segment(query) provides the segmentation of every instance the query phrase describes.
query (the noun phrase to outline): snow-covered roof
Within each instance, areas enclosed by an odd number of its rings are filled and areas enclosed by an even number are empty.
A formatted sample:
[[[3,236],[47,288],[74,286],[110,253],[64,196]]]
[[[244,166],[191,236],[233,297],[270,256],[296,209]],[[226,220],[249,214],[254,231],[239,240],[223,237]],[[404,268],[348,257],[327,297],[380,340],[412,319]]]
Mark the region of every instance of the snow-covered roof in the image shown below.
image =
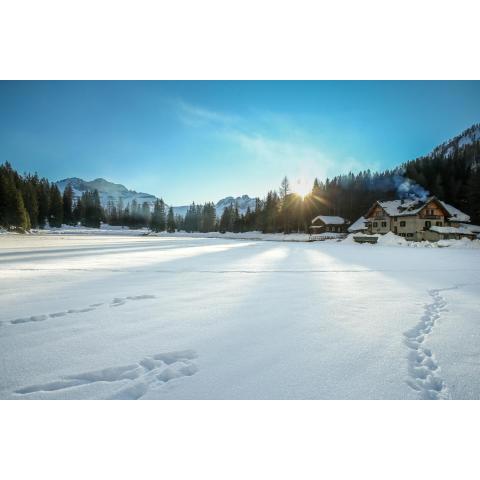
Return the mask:
[[[415,215],[421,211],[428,202],[433,200],[436,197],[430,197],[425,200],[415,199],[402,200],[398,200],[378,202],[378,203],[389,216],[404,216]]]
[[[394,200],[392,201],[379,201],[378,203],[386,213],[390,216],[413,215],[417,213],[425,203],[418,200]]]
[[[445,208],[449,213],[452,216],[448,218],[450,221],[469,222],[470,220],[470,216],[462,212],[458,209],[442,201],[440,201]]]
[[[416,199],[385,201],[378,201],[377,204],[390,216],[405,216],[416,215],[424,208],[426,204],[432,201],[438,201],[449,214],[450,216],[447,220],[462,222],[470,222],[470,217],[456,208],[440,200],[433,196],[431,196],[424,200]]]
[[[459,223],[460,227],[465,228],[469,230],[474,233],[480,233],[480,226],[476,225],[469,224],[465,223]]]
[[[349,232],[351,233],[360,231],[368,229],[367,228],[366,223],[366,219],[362,216],[351,225],[348,229]]]
[[[342,225],[346,223],[344,218],[337,216],[327,216],[319,215],[312,220],[312,224],[318,220],[322,221],[324,224],[329,225]]]
[[[462,227],[458,227],[438,226],[431,226],[430,230],[438,233],[451,234],[469,235],[473,235],[472,231],[466,228]]]

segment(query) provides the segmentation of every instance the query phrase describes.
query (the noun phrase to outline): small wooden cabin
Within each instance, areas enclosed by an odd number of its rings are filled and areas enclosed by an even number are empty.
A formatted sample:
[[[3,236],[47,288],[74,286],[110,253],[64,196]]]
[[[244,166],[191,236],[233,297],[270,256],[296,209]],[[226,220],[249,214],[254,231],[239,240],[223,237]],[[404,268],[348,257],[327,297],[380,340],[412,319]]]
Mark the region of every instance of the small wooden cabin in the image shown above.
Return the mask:
[[[347,232],[347,228],[349,224],[344,218],[337,216],[325,216],[321,215],[314,218],[311,223],[310,230],[312,234],[329,233],[338,233],[343,234]]]

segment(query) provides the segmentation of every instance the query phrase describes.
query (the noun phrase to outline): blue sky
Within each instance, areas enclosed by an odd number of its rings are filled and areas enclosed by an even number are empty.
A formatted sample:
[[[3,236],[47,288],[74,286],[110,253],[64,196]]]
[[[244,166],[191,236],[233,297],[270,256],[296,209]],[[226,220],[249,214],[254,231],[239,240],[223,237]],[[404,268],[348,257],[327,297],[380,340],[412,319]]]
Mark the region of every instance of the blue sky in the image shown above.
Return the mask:
[[[102,177],[133,189],[161,196],[173,205],[217,200],[228,195],[264,196],[268,189],[277,188],[284,174],[288,176],[295,189],[303,192],[310,187],[314,177],[323,178],[351,170],[384,169],[427,153],[438,144],[454,136],[480,120],[480,82],[336,82],[332,81],[286,82],[271,81],[255,82],[4,82],[0,83],[0,162],[9,161],[20,171],[36,172],[53,180],[74,176],[89,180]]]

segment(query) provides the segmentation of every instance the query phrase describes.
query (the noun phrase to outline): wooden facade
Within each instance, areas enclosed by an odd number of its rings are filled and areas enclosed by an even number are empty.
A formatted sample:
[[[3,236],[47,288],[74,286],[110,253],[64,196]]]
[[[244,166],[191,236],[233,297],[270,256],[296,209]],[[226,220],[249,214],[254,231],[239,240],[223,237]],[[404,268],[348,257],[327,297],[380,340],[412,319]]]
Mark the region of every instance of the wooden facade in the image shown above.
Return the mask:
[[[409,240],[419,241],[426,240],[434,240],[442,238],[442,236],[429,231],[431,227],[458,227],[458,222],[450,219],[451,215],[443,204],[437,198],[432,197],[422,205],[421,202],[416,203],[412,201],[404,202],[398,201],[382,202],[384,203],[377,202],[372,206],[365,216],[367,220],[367,231],[371,234],[384,234],[390,232],[403,237]],[[461,232],[457,235],[461,236]]]

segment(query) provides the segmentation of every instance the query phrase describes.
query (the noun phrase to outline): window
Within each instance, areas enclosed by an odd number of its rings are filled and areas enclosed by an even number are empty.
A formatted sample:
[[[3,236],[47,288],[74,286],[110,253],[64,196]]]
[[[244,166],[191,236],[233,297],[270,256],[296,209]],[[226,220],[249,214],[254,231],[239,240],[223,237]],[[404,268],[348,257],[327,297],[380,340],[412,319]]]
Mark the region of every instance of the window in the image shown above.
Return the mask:
[[[442,222],[441,221],[437,221],[436,224],[436,226],[442,226]]]
[[[373,222],[373,227],[377,227],[378,225],[378,223],[377,222]]]
[[[426,221],[425,223],[425,227],[428,228],[432,227],[431,226],[431,221]]]
[[[387,227],[387,222],[383,221],[382,223],[381,221],[381,226],[383,227]]]
[[[409,237],[413,237],[413,233],[407,233],[406,236]]]
[[[406,222],[404,221],[400,221],[400,227],[405,227],[406,226]]]

